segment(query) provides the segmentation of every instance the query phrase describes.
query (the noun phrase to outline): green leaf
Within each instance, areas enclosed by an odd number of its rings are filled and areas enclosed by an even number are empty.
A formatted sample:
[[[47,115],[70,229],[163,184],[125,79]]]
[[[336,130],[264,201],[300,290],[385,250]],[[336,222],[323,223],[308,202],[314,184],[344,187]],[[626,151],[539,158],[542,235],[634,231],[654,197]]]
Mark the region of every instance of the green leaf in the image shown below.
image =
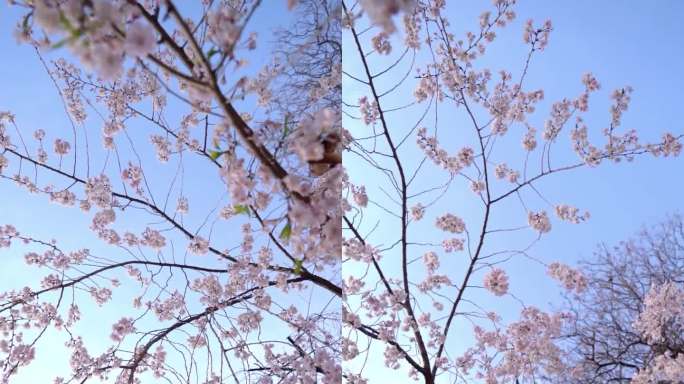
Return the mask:
[[[80,35],[72,35],[61,40],[51,46],[52,49],[56,49],[61,48],[67,44],[73,43],[74,42],[78,40],[79,36]]]
[[[225,152],[221,151],[209,151],[209,155],[211,159],[216,160]]]
[[[60,9],[60,22],[65,30],[69,32],[69,36],[59,41],[51,46],[52,49],[56,49],[60,48],[69,43],[72,43],[76,41],[83,35],[84,31],[78,28],[74,27],[64,13]]]
[[[287,113],[285,116],[283,127],[283,138],[286,137],[289,132],[289,128],[288,124],[289,116]]]
[[[65,29],[73,36],[78,34],[81,32],[76,28],[74,27],[64,13],[60,10],[60,22],[64,28]]]
[[[51,46],[52,49],[57,49],[61,48],[73,39],[69,38],[64,38]]]
[[[233,207],[233,211],[237,214],[245,214],[249,215],[250,214],[250,210],[248,206],[244,205],[234,205]]]
[[[288,241],[291,236],[292,229],[291,228],[291,224],[288,222],[283,228],[280,233],[279,238],[284,241]]]
[[[209,59],[213,58],[211,57],[220,51],[218,51],[213,47],[208,51],[207,56],[207,58]]]
[[[300,275],[302,274],[303,266],[303,260],[299,259],[295,259],[294,264],[294,268],[293,272],[298,275]]]
[[[22,24],[23,31],[27,31],[30,29],[29,20],[29,14],[28,14],[24,16]]]

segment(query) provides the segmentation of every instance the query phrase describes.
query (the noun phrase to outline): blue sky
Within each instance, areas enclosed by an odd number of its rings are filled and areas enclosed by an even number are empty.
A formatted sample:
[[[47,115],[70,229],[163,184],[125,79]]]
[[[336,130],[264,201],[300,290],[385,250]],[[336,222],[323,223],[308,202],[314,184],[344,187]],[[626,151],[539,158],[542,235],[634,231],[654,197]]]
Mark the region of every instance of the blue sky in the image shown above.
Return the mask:
[[[525,85],[528,91],[543,88],[546,96],[529,122],[541,132],[552,102],[577,96],[582,90],[581,76],[590,70],[598,79],[603,88],[590,98],[590,111],[584,116],[590,131],[597,135],[609,122],[610,92],[629,84],[635,89],[629,109],[623,116],[622,130],[636,128],[644,142],[658,140],[664,131],[682,134],[679,100],[684,79],[679,73],[684,64],[683,26],[679,16],[684,9],[682,2],[666,1],[656,3],[613,1],[521,1],[515,7],[518,18],[503,30],[497,30],[497,40],[489,46],[487,56],[475,67],[491,69],[495,78],[499,70],[507,69],[516,80],[522,70],[527,51],[522,41],[523,23],[532,17],[539,25],[549,17],[554,27],[547,50],[534,56]],[[583,168],[547,178],[536,186],[551,204],[566,203],[591,212],[591,220],[578,225],[560,222],[547,205],[529,189],[522,195],[531,210],[547,209],[552,217],[553,230],[543,237],[528,254],[547,262],[559,260],[572,265],[582,258],[589,258],[598,243],[616,244],[644,226],[656,223],[669,213],[681,211],[684,159],[641,157],[629,164],[604,163],[596,169]],[[542,265],[521,257],[515,257],[503,266],[510,276],[511,292],[526,303],[548,309],[558,304],[558,286],[546,276]],[[463,217],[472,232],[479,228],[482,209],[467,186],[450,188],[450,197],[441,201],[434,212],[428,212],[424,221],[412,227],[410,240],[418,242],[442,239],[432,225],[438,212],[448,211]],[[451,110],[448,102],[440,106],[439,125],[440,143],[453,155],[473,130],[463,115]],[[492,3],[480,1],[448,2],[446,13],[458,38],[477,27],[478,15]],[[365,212],[364,232],[369,232],[379,222],[369,239],[376,244],[388,244],[398,238],[398,222],[372,204]],[[344,160],[354,183],[367,183],[370,197],[385,207],[392,204],[377,190],[379,177],[371,176],[367,166],[352,155]],[[470,295],[477,303],[498,311],[507,319],[516,318],[521,305],[510,296],[499,300],[477,288]],[[494,228],[527,225],[527,215],[516,199],[495,209]],[[387,114],[391,133],[400,138],[418,120],[423,111],[421,106]],[[534,238],[535,234],[529,229],[518,233],[493,235],[485,248],[493,251],[515,247]],[[522,128],[512,127],[498,149],[500,160],[519,157]],[[343,36],[343,69],[364,79],[350,33]],[[385,108],[404,105],[411,101],[416,82],[410,77],[398,92],[383,98]],[[343,101],[355,105],[361,96],[371,96],[370,91],[348,77],[343,77]],[[446,181],[446,174],[430,165],[420,178],[414,191]],[[559,164],[578,160],[566,138],[555,145],[554,158]],[[375,80],[382,94],[407,72],[408,64]],[[455,254],[442,254],[442,262],[459,283],[464,261]],[[393,54],[385,60],[371,55],[372,72],[378,72],[394,60],[403,49],[395,37]],[[453,351],[463,349],[459,341],[469,339],[470,324],[462,324],[451,332]],[[368,135],[371,129],[345,116],[344,125],[358,137]],[[382,358],[368,363],[367,373],[373,382],[383,375]],[[420,156],[411,136],[402,150],[408,164]],[[434,114],[421,125],[434,128]],[[384,259],[398,260],[396,252],[386,252]],[[418,262],[410,272],[420,275],[423,268]],[[398,264],[387,261],[390,270],[396,271]],[[425,250],[416,249],[411,258],[420,256]],[[482,272],[472,282],[481,285]],[[509,162],[509,166],[520,169],[520,163]],[[568,136],[567,127],[560,136]],[[415,169],[415,162],[407,168]]]

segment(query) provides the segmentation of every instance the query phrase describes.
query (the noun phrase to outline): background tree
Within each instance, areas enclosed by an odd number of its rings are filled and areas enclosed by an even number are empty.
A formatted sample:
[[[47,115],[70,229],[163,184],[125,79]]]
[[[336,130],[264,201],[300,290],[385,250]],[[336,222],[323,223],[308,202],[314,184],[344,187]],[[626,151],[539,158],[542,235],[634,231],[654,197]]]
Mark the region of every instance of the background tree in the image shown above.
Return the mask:
[[[540,263],[569,290],[581,291],[586,285],[580,270],[534,255],[531,248],[557,226],[552,217],[575,224],[588,219],[589,214],[563,202],[552,201],[544,192],[547,179],[562,184],[569,197],[574,186],[563,182],[569,171],[635,159],[642,154],[669,156],[681,153],[680,136],[665,134],[650,144],[642,143],[635,130],[622,129],[623,116],[630,103],[631,87],[620,87],[610,93],[610,113],[593,130],[588,125],[589,99],[600,93],[600,82],[590,73],[581,76],[579,93],[545,104],[545,90],[527,84],[537,56],[549,46],[552,22],[529,21],[512,36],[521,36],[526,48],[518,52],[509,43],[504,47],[506,57],[520,55],[519,65],[510,71],[488,57],[504,28],[515,21],[514,1],[498,0],[467,26],[453,21],[463,9],[445,1],[344,1],[343,62],[343,124],[350,141],[343,161],[349,172],[343,248],[344,302],[342,351],[346,376],[351,383],[375,382],[399,369],[397,375],[425,383],[485,382],[490,383],[538,382],[570,369],[566,353],[557,343],[569,313],[549,313],[527,304],[510,289],[516,282],[507,270],[526,261]],[[502,317],[512,301],[521,312],[518,319]]]
[[[339,105],[339,71],[335,72],[335,55],[320,43],[334,38],[340,20],[331,1],[288,2],[293,14],[288,14],[284,2],[238,1],[191,2],[118,0],[10,1],[23,15],[17,22],[16,37],[33,47],[62,100],[70,125],[66,131],[56,125],[39,129],[22,124],[22,117],[5,111],[0,114],[0,171],[2,179],[66,207],[64,223],[79,222],[79,206],[98,242],[71,249],[58,240],[38,239],[7,222],[0,230],[0,246],[13,249],[2,257],[24,253],[27,265],[47,270],[42,281],[15,281],[16,288],[0,295],[0,382],[25,382],[41,372],[56,375],[55,383],[115,382],[244,383],[339,382],[340,266],[340,210]],[[259,25],[273,25],[273,12],[279,12],[279,21],[308,27],[287,45],[270,45]],[[56,349],[56,358],[69,354],[70,367],[58,373],[26,365]],[[300,65],[321,65],[311,80],[276,59],[308,58]],[[297,87],[297,109],[281,108],[282,93]],[[102,315],[116,302],[115,319]]]
[[[324,107],[339,109],[341,101],[341,71],[342,61],[341,26],[339,22],[331,23],[329,19],[339,19],[341,14],[341,2],[333,0],[299,0],[296,19],[291,26],[278,30],[276,35],[275,52],[280,68],[279,76],[276,80],[279,92],[273,94],[273,103],[289,113],[294,118]],[[336,92],[328,91],[318,97],[312,97],[309,93],[321,89],[321,83],[325,83],[323,89],[334,88]],[[332,80],[332,84],[326,84]]]
[[[684,287],[684,223],[681,215],[675,214],[658,225],[645,229],[632,238],[612,247],[602,244],[591,259],[582,263],[587,288],[579,294],[569,296],[570,311],[574,314],[573,320],[567,324],[568,347],[578,364],[577,369],[585,372],[576,382],[583,383],[609,382],[624,383],[684,383],[684,308],[682,295]]]

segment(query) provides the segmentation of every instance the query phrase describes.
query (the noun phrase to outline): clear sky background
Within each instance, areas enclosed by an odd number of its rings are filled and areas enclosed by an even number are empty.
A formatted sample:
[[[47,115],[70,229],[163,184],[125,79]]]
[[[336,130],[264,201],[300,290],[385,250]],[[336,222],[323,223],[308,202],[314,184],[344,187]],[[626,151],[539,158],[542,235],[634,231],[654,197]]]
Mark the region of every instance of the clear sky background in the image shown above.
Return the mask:
[[[546,96],[529,122],[538,130],[538,141],[552,103],[566,97],[572,99],[582,91],[581,76],[591,70],[603,87],[590,97],[590,111],[584,115],[591,135],[601,144],[600,131],[610,123],[610,93],[617,88],[630,85],[635,89],[629,109],[623,116],[622,130],[636,128],[644,142],[658,141],[664,131],[682,134],[680,93],[684,83],[681,70],[684,66],[684,27],[680,21],[684,6],[681,2],[593,1],[521,1],[515,7],[517,19],[503,30],[497,29],[497,38],[476,68],[490,68],[496,80],[499,69],[507,69],[518,79],[528,51],[522,40],[524,22],[532,17],[538,25],[550,17],[554,28],[547,49],[533,58],[525,84],[526,91],[543,88]],[[557,260],[573,265],[580,259],[589,259],[598,243],[614,244],[630,236],[644,226],[652,225],[684,207],[681,198],[684,185],[684,158],[654,158],[649,155],[637,158],[634,163],[604,163],[596,169],[583,168],[547,178],[536,186],[551,204],[566,203],[591,212],[592,216],[588,222],[577,225],[563,222],[556,218],[553,210],[528,189],[524,196],[530,210],[546,209],[552,218],[553,230],[542,237],[529,254],[548,263]],[[515,257],[503,266],[510,278],[510,292],[528,304],[548,309],[560,305],[558,285],[546,276],[542,265],[521,257]],[[464,218],[470,231],[476,231],[481,224],[482,209],[467,186],[453,189],[423,221],[412,227],[411,242],[440,241],[444,236],[432,226],[436,216],[447,210]],[[473,130],[469,122],[447,102],[440,105],[439,134],[441,145],[452,154],[468,142]],[[467,31],[477,31],[479,13],[492,8],[489,1],[450,1],[445,12],[458,39]],[[388,245],[398,238],[399,223],[371,204],[365,213],[364,233],[368,233],[380,221],[370,236],[371,243]],[[388,208],[392,204],[377,191],[379,177],[371,177],[367,166],[352,155],[344,159],[354,183],[367,183],[371,199]],[[511,297],[497,298],[476,288],[469,297],[489,309],[495,309],[506,319],[515,319],[522,307]],[[527,225],[527,215],[516,199],[496,209],[493,227],[511,227]],[[423,111],[422,107],[388,113],[390,132],[400,138],[420,117]],[[495,161],[520,157],[523,127],[514,125],[497,149]],[[536,237],[529,229],[518,233],[493,235],[485,248],[493,251],[515,247]],[[343,69],[360,78],[365,78],[351,34],[343,35]],[[398,92],[383,98],[384,108],[398,107],[412,102],[416,81],[410,77]],[[559,164],[578,161],[568,141],[572,119],[561,134],[564,138],[554,147],[553,158]],[[343,77],[343,101],[356,105],[360,96],[371,96],[370,90],[348,77]],[[413,192],[443,182],[448,175],[429,163]],[[465,254],[441,254],[448,275],[460,283]],[[450,334],[450,345],[457,353],[470,338],[470,324],[460,323]],[[373,74],[378,72],[396,59],[403,49],[397,38],[393,38],[393,54],[384,60],[373,53],[370,60]],[[380,94],[391,87],[407,72],[407,63],[377,80]],[[371,383],[380,382],[386,373],[381,359],[370,359],[366,371]],[[402,149],[411,174],[421,153],[415,149],[415,138],[411,137]],[[361,122],[345,116],[344,125],[358,137],[369,135],[371,130]],[[419,261],[410,273],[420,276],[423,268]],[[434,128],[434,114],[421,124]],[[397,252],[387,252],[383,258],[398,260]],[[483,271],[473,279],[473,284],[481,284]],[[425,250],[415,249],[410,258],[421,256]],[[372,49],[367,41],[375,33],[366,33],[366,51]],[[509,166],[520,170],[521,163],[509,162]],[[487,122],[486,115],[480,114],[480,122]],[[359,111],[348,109],[357,117]]]

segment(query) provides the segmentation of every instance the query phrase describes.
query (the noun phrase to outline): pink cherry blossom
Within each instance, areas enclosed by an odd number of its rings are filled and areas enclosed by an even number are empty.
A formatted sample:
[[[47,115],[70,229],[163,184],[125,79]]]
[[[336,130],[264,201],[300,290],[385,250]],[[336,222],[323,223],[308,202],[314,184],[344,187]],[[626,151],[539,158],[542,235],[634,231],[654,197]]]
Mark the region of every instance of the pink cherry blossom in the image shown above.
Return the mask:
[[[484,287],[491,292],[497,296],[505,295],[508,291],[509,284],[508,281],[508,277],[503,270],[498,268],[494,268],[489,272],[485,275],[484,282]]]

